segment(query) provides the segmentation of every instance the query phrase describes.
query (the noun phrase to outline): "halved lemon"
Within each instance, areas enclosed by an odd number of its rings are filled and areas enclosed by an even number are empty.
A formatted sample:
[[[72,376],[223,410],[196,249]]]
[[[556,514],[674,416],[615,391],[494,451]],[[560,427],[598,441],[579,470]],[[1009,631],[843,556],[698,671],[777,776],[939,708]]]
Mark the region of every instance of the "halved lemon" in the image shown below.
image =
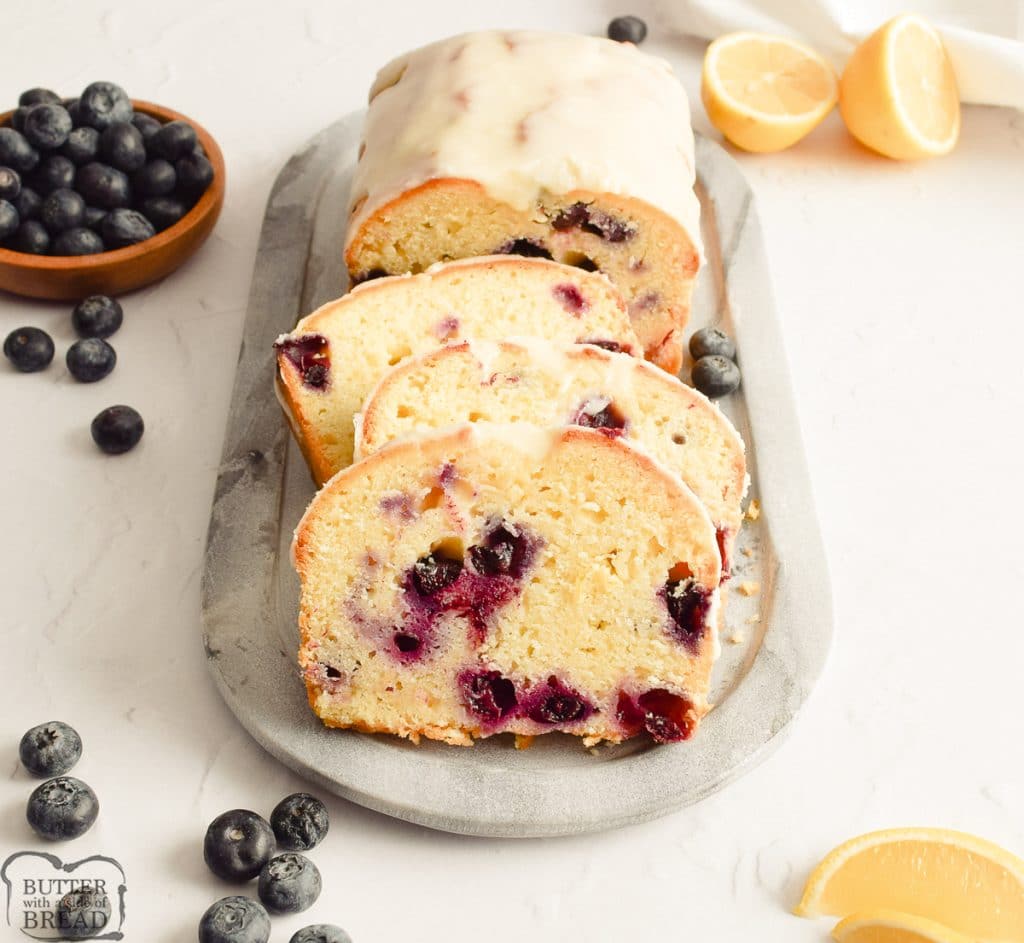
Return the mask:
[[[931,920],[908,914],[885,910],[851,915],[840,922],[832,931],[832,938],[839,943],[977,943],[973,939]]]
[[[939,35],[927,22],[915,15],[905,14],[890,20],[857,47],[847,64],[840,81],[839,109],[850,132],[866,146],[890,158],[911,159],[942,155],[952,150],[959,137],[961,122],[959,97],[952,63]]]
[[[705,55],[702,73],[702,99],[711,122],[733,145],[752,152],[774,152],[790,146],[805,136],[822,121],[837,101],[838,87],[836,75],[830,64],[811,48],[787,38],[746,32],[724,35],[710,44]]]
[[[1006,943],[1024,943],[1024,862],[1001,847],[972,835],[944,829],[903,828],[878,831],[854,838],[831,851],[812,873],[795,913],[801,916],[844,915],[881,909],[913,914],[933,921],[961,934]]]

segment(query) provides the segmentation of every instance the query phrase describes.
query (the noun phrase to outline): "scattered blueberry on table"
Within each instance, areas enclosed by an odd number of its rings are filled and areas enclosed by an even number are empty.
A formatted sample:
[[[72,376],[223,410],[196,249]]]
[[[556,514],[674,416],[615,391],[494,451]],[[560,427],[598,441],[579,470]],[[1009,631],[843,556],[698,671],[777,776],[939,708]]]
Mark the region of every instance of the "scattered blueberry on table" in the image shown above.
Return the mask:
[[[62,897],[57,906],[57,928],[63,939],[87,939],[95,936],[101,932],[109,921],[112,911],[110,900],[106,893],[91,885],[85,885],[80,889],[71,891]]]
[[[117,358],[114,348],[105,340],[94,337],[81,339],[72,344],[66,355],[66,362],[68,370],[77,381],[85,383],[97,382],[111,373],[115,366]]]
[[[52,721],[32,727],[23,736],[19,745],[19,756],[22,764],[28,772],[36,776],[53,777],[68,773],[82,756],[82,741],[76,730],[67,724],[60,721]]]
[[[32,792],[27,803],[26,817],[29,824],[40,837],[54,841],[75,839],[84,834],[95,823],[99,810],[99,802],[93,790],[83,782],[73,777],[61,776],[44,782]]]
[[[620,42],[628,42],[639,45],[647,36],[647,27],[645,22],[637,16],[628,15],[617,17],[611,20],[607,29],[608,38]]]
[[[92,295],[79,302],[72,311],[72,325],[76,333],[83,338],[107,338],[113,335],[123,324],[123,309],[119,302],[109,296],[101,295]]]
[[[93,440],[102,451],[108,454],[122,454],[134,448],[143,437],[144,425],[141,415],[131,407],[124,405],[114,405],[103,410],[92,420],[91,431]]]
[[[289,851],[307,851],[313,848],[323,840],[329,830],[329,819],[327,809],[322,801],[307,793],[296,793],[285,798],[271,811],[270,822],[279,848]]]
[[[309,909],[320,896],[322,885],[321,875],[315,864],[305,856],[294,852],[287,852],[271,858],[264,866],[259,874],[258,893],[260,900],[269,911],[276,913],[297,913]]]
[[[209,907],[200,920],[198,934],[199,943],[268,943],[270,936],[270,920],[265,908],[255,901],[245,896],[230,896],[217,901]]]
[[[186,215],[214,180],[214,170],[192,126],[182,119],[163,123],[149,115],[135,112],[127,93],[113,82],[94,82],[77,99],[64,101],[47,89],[32,89],[21,94],[9,127],[0,127],[0,247],[33,255],[83,256],[114,250],[148,240]],[[45,229],[26,225],[38,217]]]
[[[236,882],[249,881],[258,875],[276,850],[276,840],[270,825],[263,817],[254,812],[243,809],[236,809],[221,814],[208,826],[203,845],[204,860],[212,872],[224,880]]]
[[[46,332],[34,327],[23,327],[14,330],[6,338],[3,347],[4,354],[14,367],[21,372],[35,372],[45,369],[54,357],[54,344],[52,339]]]
[[[701,392],[710,398],[719,398],[733,392],[739,387],[741,378],[739,369],[735,363],[724,356],[716,355],[710,355],[698,359],[694,365],[691,374],[693,385]]]
[[[689,343],[689,351],[694,361],[706,356],[722,356],[735,362],[736,356],[736,347],[734,341],[726,334],[718,328],[705,327],[695,332],[691,337]]]
[[[315,924],[300,929],[291,937],[289,943],[352,943],[351,936],[339,927],[328,924]]]

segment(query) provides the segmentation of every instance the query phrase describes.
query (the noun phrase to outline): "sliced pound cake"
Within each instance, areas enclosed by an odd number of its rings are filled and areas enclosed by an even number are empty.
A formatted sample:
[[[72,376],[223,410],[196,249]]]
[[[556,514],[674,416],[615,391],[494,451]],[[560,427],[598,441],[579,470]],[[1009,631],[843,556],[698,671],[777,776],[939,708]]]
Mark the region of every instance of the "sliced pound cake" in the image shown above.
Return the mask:
[[[453,37],[403,55],[383,68],[374,83],[353,185],[345,259],[354,282],[386,274],[421,271],[436,261],[502,252],[544,257],[605,272],[624,293],[646,357],[674,374],[681,367],[683,330],[702,253],[695,183],[694,145],[687,95],[668,63],[639,51],[635,46],[577,34],[489,31]]]
[[[360,287],[302,319],[294,330],[276,341],[278,394],[316,481],[322,483],[353,460],[353,418],[370,390],[384,373],[407,357],[470,337],[497,339],[509,336],[541,336],[560,343],[588,342],[629,353],[639,353],[622,297],[605,277],[545,260],[503,256],[468,260],[436,266],[423,274],[378,280]]]
[[[296,531],[293,552],[301,583],[299,659],[311,706],[327,725],[463,744],[500,732],[533,735],[558,730],[582,737],[586,742],[619,741],[646,732],[660,743],[687,739],[706,710],[709,676],[716,653],[720,559],[713,526],[703,506],[677,476],[622,439],[581,427],[546,430],[525,424],[496,427],[481,424],[393,443],[335,476],[315,497]]]
[[[747,485],[744,444],[729,420],[704,395],[641,360],[586,345],[558,346],[537,339],[496,342],[468,341],[412,358],[388,372],[368,398],[357,431],[356,456],[370,454],[392,440],[433,429],[479,421],[495,423],[526,421],[545,426],[580,425],[628,437],[682,477],[707,509],[717,530],[724,574],[728,574],[734,541],[742,522],[741,502]]]

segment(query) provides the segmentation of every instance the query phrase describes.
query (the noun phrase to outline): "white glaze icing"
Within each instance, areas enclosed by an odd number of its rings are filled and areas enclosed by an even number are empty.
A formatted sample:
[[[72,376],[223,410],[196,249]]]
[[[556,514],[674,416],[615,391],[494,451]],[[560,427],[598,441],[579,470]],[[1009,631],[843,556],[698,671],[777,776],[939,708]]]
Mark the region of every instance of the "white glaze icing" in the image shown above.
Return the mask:
[[[640,198],[677,220],[700,252],[699,204],[694,193],[694,146],[687,95],[666,61],[644,54],[633,45],[577,34],[488,31],[452,37],[405,54],[383,67],[373,85],[364,133],[364,151],[353,180],[349,242],[369,215],[401,194],[431,179],[451,177],[476,180],[493,196],[523,211],[532,207],[543,192],[562,194],[581,189]]]

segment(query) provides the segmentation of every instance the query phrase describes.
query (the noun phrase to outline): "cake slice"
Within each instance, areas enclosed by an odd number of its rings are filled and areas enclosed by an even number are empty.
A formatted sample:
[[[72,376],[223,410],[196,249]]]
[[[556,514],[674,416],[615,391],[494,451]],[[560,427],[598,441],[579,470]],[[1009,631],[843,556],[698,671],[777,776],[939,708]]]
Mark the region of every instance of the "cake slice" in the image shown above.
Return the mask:
[[[385,274],[421,271],[436,261],[502,252],[544,257],[605,272],[623,293],[646,357],[673,374],[681,367],[683,334],[702,251],[695,181],[694,142],[686,93],[668,63],[639,51],[635,46],[584,35],[520,31],[489,31],[452,37],[405,54],[384,67],[374,83],[353,183],[344,257],[354,283]]]
[[[605,277],[545,260],[504,256],[461,261],[437,266],[420,275],[382,279],[360,287],[302,319],[293,331],[276,341],[278,394],[316,482],[322,483],[353,460],[353,418],[371,389],[383,373],[408,357],[469,337],[496,339],[508,336],[537,336],[563,343],[586,342],[629,353],[639,353],[622,297]]]
[[[391,440],[435,429],[477,421],[504,423],[526,420],[546,427],[573,424],[598,429],[633,440],[681,477],[706,507],[717,530],[724,574],[728,574],[734,543],[742,522],[741,503],[747,484],[744,444],[728,419],[704,395],[641,360],[586,345],[560,346],[533,339],[496,342],[469,341],[413,357],[387,373],[366,401],[357,433],[356,455],[372,453]]]
[[[580,426],[548,431],[524,423],[501,427],[478,425],[393,443],[336,475],[315,497],[296,531],[292,553],[301,581],[299,660],[311,706],[327,725],[463,744],[500,732],[533,735],[562,730],[591,743],[625,739],[645,732],[660,743],[688,739],[707,708],[709,677],[717,649],[720,559],[713,526],[703,506],[677,476],[622,439]]]

